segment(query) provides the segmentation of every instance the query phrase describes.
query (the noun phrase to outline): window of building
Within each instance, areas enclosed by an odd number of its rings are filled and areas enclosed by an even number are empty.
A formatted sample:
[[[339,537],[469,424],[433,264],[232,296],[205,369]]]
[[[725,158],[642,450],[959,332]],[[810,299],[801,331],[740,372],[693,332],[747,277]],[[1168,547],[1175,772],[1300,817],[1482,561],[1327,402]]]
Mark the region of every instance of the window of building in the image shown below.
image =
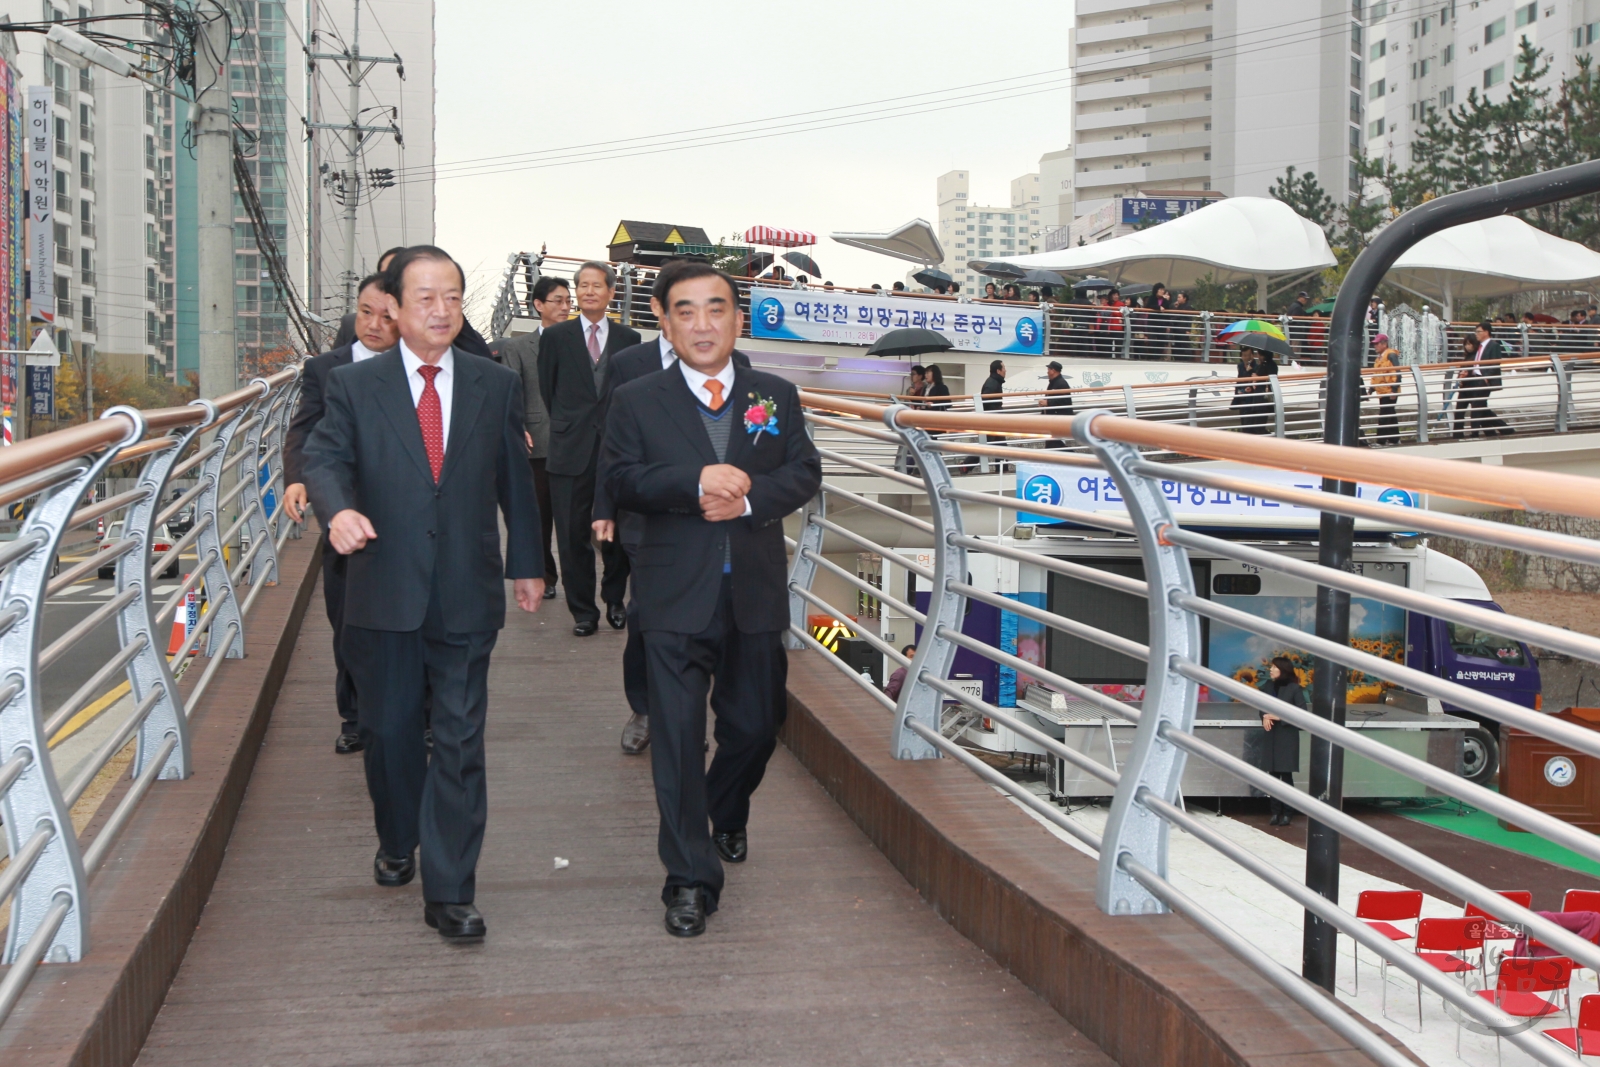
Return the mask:
[[[79,152],[79,179],[80,187],[85,190],[92,190],[94,186],[92,163],[92,156],[87,152]]]
[[[1483,70],[1483,87],[1486,89],[1504,82],[1505,78],[1505,64],[1502,62]]]
[[[1453,106],[1455,99],[1454,86],[1449,86],[1439,94],[1439,103],[1440,107],[1447,108]]]
[[[154,268],[146,268],[146,299],[151,302],[157,302],[159,299],[159,285],[157,273]]]
[[[95,286],[95,279],[93,265],[93,251],[87,248],[80,248],[80,282],[86,286]]]
[[[1388,0],[1380,0],[1372,5],[1369,15],[1369,21],[1375,23],[1381,20],[1387,15],[1388,9]]]
[[[1449,65],[1453,60],[1454,45],[1449,45],[1442,50],[1441,57],[1441,65]]]
[[[1356,89],[1360,89],[1363,81],[1363,68],[1362,61],[1357,57],[1351,57],[1350,62],[1350,83],[1352,88]]]
[[[1523,27],[1536,21],[1538,11],[1536,2],[1531,2],[1517,8],[1515,12],[1515,27]]]
[[[1360,92],[1352,92],[1350,95],[1350,120],[1355,123],[1359,124],[1362,119],[1362,98]]]
[[[1350,38],[1350,50],[1360,55],[1363,45],[1363,33],[1361,23],[1352,23],[1350,30],[1351,40]]]
[[[1383,57],[1387,54],[1387,39],[1376,41],[1371,47],[1369,53],[1369,59],[1375,61]]]
[[[89,295],[81,296],[82,318],[79,324],[80,329],[86,332],[95,332],[94,313],[94,298]]]
[[[1574,48],[1585,47],[1593,43],[1600,34],[1600,23],[1591,23],[1578,27],[1574,32]]]
[[[1378,99],[1384,97],[1386,93],[1386,83],[1385,79],[1380,79],[1370,85],[1368,92],[1369,99]]]
[[[1362,133],[1360,125],[1354,125],[1349,127],[1348,132],[1349,147],[1353,153],[1360,154],[1362,145]]]
[[[1484,29],[1484,43],[1488,44],[1504,36],[1506,31],[1506,19],[1502,17],[1486,25]]]
[[[1384,119],[1381,117],[1373,121],[1369,129],[1368,134],[1369,138],[1376,138],[1381,137],[1384,133]]]

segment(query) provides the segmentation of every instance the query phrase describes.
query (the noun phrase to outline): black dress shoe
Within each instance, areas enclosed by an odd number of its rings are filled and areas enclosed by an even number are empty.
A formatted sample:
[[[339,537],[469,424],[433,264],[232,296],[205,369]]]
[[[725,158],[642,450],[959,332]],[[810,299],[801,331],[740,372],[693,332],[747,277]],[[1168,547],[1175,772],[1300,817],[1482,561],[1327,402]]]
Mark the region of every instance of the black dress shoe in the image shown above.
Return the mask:
[[[408,884],[413,880],[416,870],[416,861],[411,855],[401,859],[388,857],[380,850],[376,855],[374,861],[374,877],[377,884],[384,887],[400,887]]]
[[[713,833],[713,840],[718,853],[724,861],[731,863],[741,863],[746,860],[748,850],[746,830],[739,830],[727,833]]]
[[[674,936],[684,938],[699,936],[705,931],[708,900],[707,892],[702,887],[677,887],[667,903],[664,923],[668,932]]]
[[[606,613],[606,618],[612,629],[621,630],[626,626],[627,614],[625,607],[621,603],[607,604]]]
[[[472,903],[462,904],[426,902],[424,916],[427,925],[437,930],[442,937],[453,942],[468,942],[481,941],[486,934],[486,925],[481,915]]]
[[[558,591],[557,587],[557,583],[552,581],[547,584],[544,593],[544,599],[552,599],[556,596]]]
[[[575,624],[573,630],[574,635],[578,637],[585,637],[594,635],[598,629],[598,620],[592,621],[582,621]]]
[[[362,751],[364,746],[358,733],[352,729],[341,733],[336,741],[335,748],[336,753],[342,755],[350,754]]]
[[[648,748],[650,740],[649,722],[647,717],[636,713],[631,715],[622,732],[621,739],[621,747],[624,754],[636,755],[641,754]]]

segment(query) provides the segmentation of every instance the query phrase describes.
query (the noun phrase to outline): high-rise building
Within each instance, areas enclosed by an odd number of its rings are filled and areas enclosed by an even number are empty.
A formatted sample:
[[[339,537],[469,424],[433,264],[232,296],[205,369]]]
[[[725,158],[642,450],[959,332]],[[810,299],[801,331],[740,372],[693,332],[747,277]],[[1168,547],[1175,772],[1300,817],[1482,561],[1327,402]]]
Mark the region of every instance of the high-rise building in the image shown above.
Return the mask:
[[[315,53],[341,53],[354,41],[362,55],[397,58],[402,62],[374,65],[361,81],[359,123],[368,126],[395,126],[401,135],[365,134],[356,166],[350,166],[348,134],[326,129],[316,130],[310,148],[310,256],[315,268],[309,280],[308,299],[312,309],[335,320],[344,309],[346,251],[345,212],[350,197],[356,197],[357,221],[352,273],[357,280],[376,269],[377,258],[388,248],[434,242],[434,0],[364,0],[360,4],[359,41],[356,37],[356,0],[323,0],[311,6],[311,29],[315,34]],[[309,82],[309,108],[315,123],[350,123],[348,71],[338,61],[317,60]]]
[[[967,170],[949,171],[937,179],[938,233],[946,255],[942,268],[961,284],[963,292],[970,292],[984,279],[968,270],[967,263],[974,259],[996,259],[1038,251],[1042,248],[1035,235],[1041,231],[1041,176],[1031,172],[1011,182],[1011,204],[1007,207],[975,205],[969,201],[970,183]]]
[[[1464,103],[1470,90],[1494,102],[1503,99],[1518,71],[1520,44],[1524,38],[1541,49],[1550,68],[1545,80],[1550,85],[1575,72],[1579,55],[1600,56],[1600,0],[1576,0],[1566,3],[1484,0],[1420,5],[1379,0],[1367,5],[1367,69],[1363,86],[1365,109],[1364,141],[1369,156],[1387,155],[1403,167],[1410,160],[1411,142],[1431,111],[1443,111]]]

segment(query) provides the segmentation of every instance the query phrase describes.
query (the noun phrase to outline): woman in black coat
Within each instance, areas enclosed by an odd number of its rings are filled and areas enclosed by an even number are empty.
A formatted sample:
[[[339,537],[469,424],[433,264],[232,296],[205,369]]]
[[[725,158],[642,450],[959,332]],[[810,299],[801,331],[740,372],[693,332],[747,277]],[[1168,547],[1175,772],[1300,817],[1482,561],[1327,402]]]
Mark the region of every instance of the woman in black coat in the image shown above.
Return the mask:
[[[1300,741],[1298,728],[1276,715],[1262,712],[1261,719],[1265,736],[1262,740],[1259,767],[1284,782],[1292,784],[1292,776],[1299,768]],[[1286,703],[1303,710],[1309,710],[1306,694],[1299,682],[1292,662],[1283,655],[1272,658],[1269,667],[1269,676],[1261,688]],[[1276,798],[1271,798],[1272,825],[1291,825],[1293,809]]]

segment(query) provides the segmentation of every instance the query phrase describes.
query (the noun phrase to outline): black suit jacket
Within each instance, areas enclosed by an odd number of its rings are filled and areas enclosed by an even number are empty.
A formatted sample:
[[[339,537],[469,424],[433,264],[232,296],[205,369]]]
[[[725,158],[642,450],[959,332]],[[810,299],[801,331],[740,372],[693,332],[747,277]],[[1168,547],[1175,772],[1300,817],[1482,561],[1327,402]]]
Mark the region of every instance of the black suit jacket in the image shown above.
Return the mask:
[[[283,459],[285,486],[305,482],[305,462],[304,451],[306,442],[324,414],[327,377],[334,368],[350,364],[353,360],[353,345],[348,344],[323,353],[307,361],[302,372],[302,386],[297,409],[285,434]]]
[[[595,387],[593,366],[584,339],[585,319],[581,315],[546,329],[540,337],[538,363],[541,393],[550,421],[550,439],[546,467],[549,474],[575,476],[592,471],[605,416],[600,393]],[[614,321],[608,328],[604,354],[612,361],[620,351],[640,344],[639,333]],[[608,376],[616,369],[608,365]]]
[[[645,534],[634,559],[635,589],[642,629],[696,634],[708,627],[717,604],[723,567],[723,540],[699,511],[700,470],[718,462],[692,391],[675,367],[621,386],[612,397],[600,473],[618,507],[645,515]],[[749,474],[751,515],[725,522],[731,553],[734,623],[742,633],[783,632],[789,625],[785,547],[782,520],[813,497],[822,481],[820,457],[806,432],[796,387],[773,375],[737,367],[728,417],[735,419],[725,461]],[[753,435],[745,430],[744,413],[758,397],[775,402],[778,432]]]
[[[470,323],[463,318],[463,325],[453,343],[453,347],[458,351],[466,351],[479,356],[494,358],[486,342]],[[355,317],[354,313],[348,313],[342,317],[334,342],[334,348],[349,347],[356,338],[354,323]]]
[[[306,445],[306,485],[319,514],[329,519],[349,507],[369,518],[378,536],[348,558],[345,623],[369,629],[402,632],[419,629],[436,582],[446,628],[457,633],[497,630],[505,624],[505,578],[542,578],[543,554],[537,502],[523,434],[520,379],[513,372],[488,360],[454,352],[452,405],[445,457],[438,484],[434,483],[400,352],[396,350],[336,369],[328,377],[324,414]],[[508,536],[503,567],[496,507],[503,515]]]
[[[616,389],[627,383],[663,370],[659,342],[657,338],[628,347],[614,355],[606,378],[601,401],[601,426],[605,425],[605,416]],[[594,520],[614,520],[629,527],[623,540],[631,544],[637,544],[642,536],[642,524],[631,521],[637,517],[626,511],[619,515],[602,481],[597,483],[592,514]],[[731,357],[736,366],[748,369],[751,365],[747,356],[736,349]]]

